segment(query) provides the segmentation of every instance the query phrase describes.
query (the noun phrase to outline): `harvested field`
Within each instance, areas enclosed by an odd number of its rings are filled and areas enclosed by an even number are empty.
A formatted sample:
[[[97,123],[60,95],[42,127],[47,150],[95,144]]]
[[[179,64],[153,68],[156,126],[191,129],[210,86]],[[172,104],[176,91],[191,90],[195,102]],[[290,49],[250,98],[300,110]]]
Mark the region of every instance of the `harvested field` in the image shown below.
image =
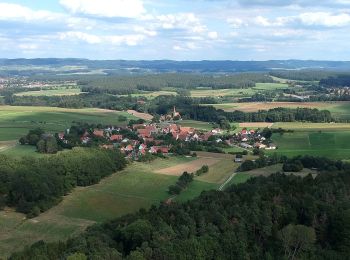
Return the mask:
[[[134,110],[128,110],[127,112],[132,115],[139,118],[149,121],[153,119],[153,116],[147,113],[141,113]]]
[[[279,107],[295,109],[299,107],[300,108],[310,108],[327,109],[330,105],[330,104],[323,102],[250,102],[246,103],[228,103],[218,104],[212,105],[218,109],[222,109],[229,112],[237,110],[245,112],[256,112],[260,110],[267,110],[277,108]]]
[[[219,158],[215,158],[203,157],[196,160],[186,163],[166,168],[161,169],[156,171],[156,173],[158,173],[166,175],[178,176],[182,175],[182,173],[186,171],[191,173],[196,171],[202,167],[204,165],[208,165],[209,167],[219,162],[220,160]]]
[[[197,152],[196,153],[199,158],[206,158],[223,159],[227,159],[231,160],[233,159],[233,155],[221,153],[218,153],[204,152],[199,151]]]
[[[265,127],[271,128],[273,125],[273,123],[263,122],[248,122],[244,123],[239,123],[239,127],[244,128],[267,128]]]

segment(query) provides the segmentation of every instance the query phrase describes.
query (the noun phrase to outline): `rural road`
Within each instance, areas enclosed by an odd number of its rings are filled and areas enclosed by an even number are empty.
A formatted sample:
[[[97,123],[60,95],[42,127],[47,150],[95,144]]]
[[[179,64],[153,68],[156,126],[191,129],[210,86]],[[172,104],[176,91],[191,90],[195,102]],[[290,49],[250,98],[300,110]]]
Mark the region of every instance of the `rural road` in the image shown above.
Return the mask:
[[[233,179],[236,174],[236,172],[234,172],[222,185],[217,189],[220,191],[224,190],[223,189],[226,185],[228,183]]]

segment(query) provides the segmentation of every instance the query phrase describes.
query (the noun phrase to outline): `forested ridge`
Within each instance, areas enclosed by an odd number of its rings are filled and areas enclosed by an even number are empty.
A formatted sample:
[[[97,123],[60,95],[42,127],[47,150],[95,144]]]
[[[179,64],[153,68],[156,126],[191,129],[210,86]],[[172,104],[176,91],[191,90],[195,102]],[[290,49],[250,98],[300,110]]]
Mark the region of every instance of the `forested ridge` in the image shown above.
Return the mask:
[[[254,87],[255,83],[262,82],[268,83],[273,82],[272,78],[261,73],[243,73],[228,75],[218,75],[214,76],[195,74],[176,74],[171,74],[148,75],[138,76],[112,76],[106,77],[98,76],[85,78],[78,81],[78,83],[81,87],[83,92],[96,93],[123,94],[130,94],[142,91],[157,91],[165,88],[186,89],[207,88],[216,89],[245,88]]]
[[[268,177],[251,178],[247,183],[234,186],[223,192],[215,191],[204,192],[200,197],[183,204],[153,206],[149,211],[141,210],[137,213],[125,216],[101,225],[92,226],[82,235],[64,242],[54,243],[37,242],[32,247],[13,255],[10,259],[64,259],[68,257],[72,259],[212,259],[349,259],[350,251],[350,170],[335,167],[319,174],[315,179],[310,175],[304,178],[291,175],[275,174]]]
[[[55,205],[76,186],[87,186],[98,183],[101,179],[117,171],[122,169],[126,166],[126,162],[123,156],[117,151],[104,150],[92,148],[74,148],[73,150],[63,152],[58,154],[36,159],[29,157],[24,157],[20,159],[14,159],[4,155],[0,155],[0,209],[6,206],[14,207],[18,211],[26,214],[30,217],[33,217]]]

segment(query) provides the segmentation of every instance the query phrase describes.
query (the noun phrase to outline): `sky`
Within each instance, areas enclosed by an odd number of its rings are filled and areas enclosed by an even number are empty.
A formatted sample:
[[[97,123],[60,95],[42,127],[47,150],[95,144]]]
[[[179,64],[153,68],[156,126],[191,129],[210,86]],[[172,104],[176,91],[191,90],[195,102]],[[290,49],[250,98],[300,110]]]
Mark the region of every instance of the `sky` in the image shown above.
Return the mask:
[[[283,59],[350,60],[350,0],[142,0],[10,0],[0,1],[0,58],[69,58],[148,60],[168,59],[179,60],[274,60]]]

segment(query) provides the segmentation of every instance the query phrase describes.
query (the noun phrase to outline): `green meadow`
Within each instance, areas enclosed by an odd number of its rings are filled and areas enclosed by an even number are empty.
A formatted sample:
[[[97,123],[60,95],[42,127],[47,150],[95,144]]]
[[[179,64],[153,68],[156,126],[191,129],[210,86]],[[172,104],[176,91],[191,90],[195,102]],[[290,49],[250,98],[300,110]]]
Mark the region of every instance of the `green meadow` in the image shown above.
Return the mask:
[[[86,109],[72,109],[49,107],[29,107],[23,106],[19,107],[11,106],[0,106],[0,141],[16,140],[28,132],[28,130],[39,127],[47,131],[52,132],[62,131],[71,126],[73,122],[80,122],[108,124],[126,124],[126,122],[121,122],[117,119],[121,114],[129,119],[134,119],[136,118],[126,112],[122,112],[90,108]]]
[[[282,135],[278,134],[274,134],[272,137],[273,142],[278,145],[278,149],[274,151],[270,151],[269,153],[276,153],[290,157],[300,155],[304,155],[323,156],[328,157],[334,159],[350,159],[350,131],[334,131],[326,130],[324,131],[318,131],[314,132],[306,131],[297,131],[293,133],[286,133]]]
[[[130,213],[134,212],[142,208],[146,209],[153,205],[157,205],[168,200],[170,196],[167,191],[169,186],[175,184],[178,178],[177,176],[164,175],[155,173],[156,170],[189,162],[197,158],[188,157],[172,157],[167,159],[158,159],[150,163],[141,163],[135,162],[131,164],[123,171],[112,175],[104,179],[98,184],[92,186],[75,188],[73,192],[65,197],[62,202],[34,219],[26,219],[23,214],[17,213],[10,209],[4,211],[0,211],[0,258],[5,257],[12,252],[20,250],[36,241],[42,240],[49,241],[53,241],[64,240],[81,232],[90,225],[108,220]],[[220,184],[203,181],[197,178],[174,200],[180,202],[189,200],[199,195],[203,190],[217,189]]]

